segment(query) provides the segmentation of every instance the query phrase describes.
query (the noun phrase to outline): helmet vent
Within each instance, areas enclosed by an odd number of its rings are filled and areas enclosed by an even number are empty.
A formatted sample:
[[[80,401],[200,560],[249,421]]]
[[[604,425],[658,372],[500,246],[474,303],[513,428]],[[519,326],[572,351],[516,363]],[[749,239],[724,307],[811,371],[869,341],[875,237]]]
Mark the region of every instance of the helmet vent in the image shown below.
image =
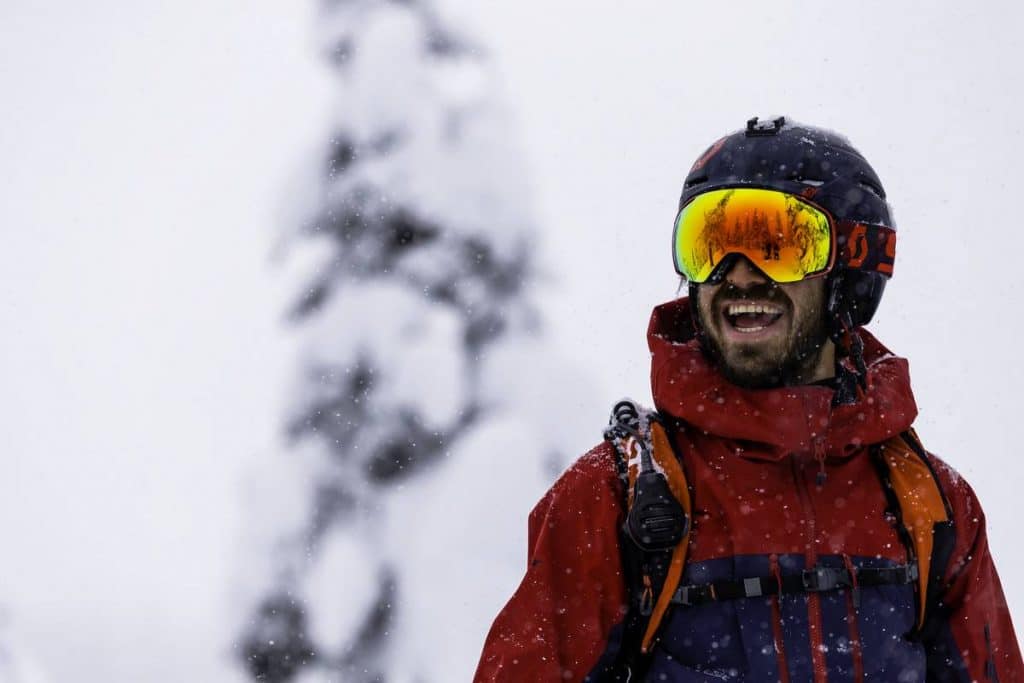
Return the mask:
[[[885,200],[885,193],[881,186],[873,181],[873,180],[861,174],[857,174],[856,178],[858,185],[876,195],[881,199]]]
[[[687,179],[684,185],[684,188],[690,188],[708,182],[708,176],[704,175],[693,178]]]
[[[824,180],[809,178],[800,173],[794,173],[788,177],[788,180],[792,180],[811,187],[821,187],[826,181]]]

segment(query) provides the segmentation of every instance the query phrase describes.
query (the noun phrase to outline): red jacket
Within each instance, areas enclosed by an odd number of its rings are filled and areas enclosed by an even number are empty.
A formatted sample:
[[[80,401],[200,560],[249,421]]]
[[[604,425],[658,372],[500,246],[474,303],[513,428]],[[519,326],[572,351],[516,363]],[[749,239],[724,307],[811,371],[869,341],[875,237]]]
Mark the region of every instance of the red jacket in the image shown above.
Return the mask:
[[[652,389],[656,408],[682,425],[671,434],[688,480],[695,510],[684,581],[697,583],[792,572],[813,566],[887,566],[907,562],[907,552],[887,511],[887,501],[866,450],[910,428],[917,413],[906,364],[863,330],[868,388],[854,405],[832,406],[833,389],[817,385],[751,390],[728,383],[706,360],[692,334],[686,298],[656,307],[647,333],[652,354]],[[948,466],[930,453],[928,457],[954,513],[955,543],[945,576],[941,627],[926,639],[907,639],[915,623],[914,589],[911,585],[864,588],[859,601],[842,592],[750,598],[673,609],[664,622],[647,680],[686,681],[744,680],[749,681],[977,681],[1024,682],[1024,667],[1005,600],[987,545],[984,518],[970,485]],[[600,681],[599,662],[617,647],[627,602],[619,548],[624,496],[610,444],[602,443],[583,456],[556,482],[530,514],[528,567],[521,585],[497,617],[487,638],[474,681]]]

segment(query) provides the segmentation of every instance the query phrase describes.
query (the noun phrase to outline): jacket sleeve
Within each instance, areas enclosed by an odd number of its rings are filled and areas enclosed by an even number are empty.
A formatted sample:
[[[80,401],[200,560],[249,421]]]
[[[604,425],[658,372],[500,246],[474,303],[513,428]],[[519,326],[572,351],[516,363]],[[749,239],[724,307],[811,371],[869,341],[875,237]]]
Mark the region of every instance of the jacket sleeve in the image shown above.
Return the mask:
[[[999,578],[988,546],[984,515],[976,495],[967,482],[938,458],[931,456],[930,460],[952,507],[955,533],[955,542],[944,577],[944,589],[938,597],[936,627],[928,630],[925,644],[928,655],[928,681],[987,681],[1002,683],[1024,683],[1024,664]]]
[[[579,459],[553,486],[530,513],[528,563],[523,581],[490,628],[474,680],[478,683],[506,681],[585,681],[609,645],[613,629],[624,620],[627,602],[619,551],[618,530],[624,514],[621,487],[616,471],[612,446],[604,442]]]

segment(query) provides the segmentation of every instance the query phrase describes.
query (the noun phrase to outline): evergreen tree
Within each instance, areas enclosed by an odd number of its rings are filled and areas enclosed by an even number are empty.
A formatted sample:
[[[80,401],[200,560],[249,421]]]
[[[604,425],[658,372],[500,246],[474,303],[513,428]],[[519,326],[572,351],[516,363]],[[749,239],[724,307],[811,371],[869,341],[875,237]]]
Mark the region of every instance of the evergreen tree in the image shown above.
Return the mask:
[[[507,537],[522,538],[493,521],[502,501],[534,500],[581,443],[575,430],[544,404],[561,385],[569,396],[578,392],[551,354],[537,355],[538,319],[528,300],[535,273],[526,187],[506,117],[497,103],[485,54],[426,1],[334,0],[323,8],[326,50],[338,80],[337,117],[325,157],[320,196],[308,219],[286,237],[289,259],[311,264],[287,318],[300,339],[300,369],[286,428],[292,457],[304,459],[309,473],[304,517],[298,529],[285,530],[275,552],[275,569],[239,641],[240,654],[253,679],[262,681],[321,680],[372,681],[468,679],[490,618],[511,587],[495,563],[518,575],[522,564],[522,545],[509,549]]]

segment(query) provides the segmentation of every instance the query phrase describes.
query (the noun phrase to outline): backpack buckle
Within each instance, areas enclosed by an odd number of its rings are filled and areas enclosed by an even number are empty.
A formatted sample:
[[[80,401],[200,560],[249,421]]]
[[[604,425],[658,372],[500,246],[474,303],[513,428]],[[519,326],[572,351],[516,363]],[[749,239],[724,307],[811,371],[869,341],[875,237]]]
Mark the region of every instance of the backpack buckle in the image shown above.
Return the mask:
[[[847,573],[845,570],[827,567],[814,567],[814,568],[803,570],[801,576],[804,589],[809,592],[819,592],[830,591],[836,589],[842,585],[847,585],[849,581],[845,581]]]

